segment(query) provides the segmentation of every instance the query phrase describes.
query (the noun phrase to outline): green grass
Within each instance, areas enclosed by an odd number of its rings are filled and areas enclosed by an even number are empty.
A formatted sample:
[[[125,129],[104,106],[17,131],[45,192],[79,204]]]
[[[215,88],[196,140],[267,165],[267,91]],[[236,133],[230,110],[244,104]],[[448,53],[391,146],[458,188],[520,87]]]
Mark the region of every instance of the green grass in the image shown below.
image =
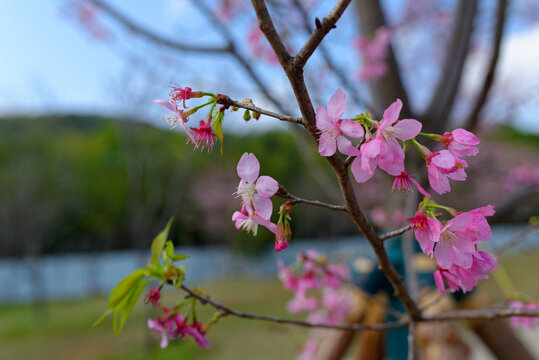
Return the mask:
[[[147,359],[158,360],[211,359],[228,360],[257,359],[294,359],[300,350],[305,334],[304,330],[265,322],[225,317],[209,332],[208,338],[213,347],[209,350],[199,349],[191,338],[181,341],[172,341],[166,350],[159,349],[158,342],[146,328],[146,319],[155,316],[150,306],[139,302],[121,334],[114,337],[110,318],[94,329],[90,326],[106,308],[107,300],[103,298],[91,298],[86,300],[50,303],[34,310],[31,306],[12,306],[0,308],[0,359],[49,360],[67,359],[88,360],[140,360]],[[213,298],[239,310],[287,317],[285,305],[291,295],[276,281],[236,280],[219,281],[203,287]],[[535,299],[539,299],[539,289],[536,275],[539,269],[539,252],[531,252],[502,257],[501,262],[518,289]],[[493,303],[501,301],[505,298],[493,279],[480,282],[480,287],[489,292]],[[209,319],[214,309],[201,306],[198,311],[201,320]],[[172,291],[164,294],[164,299],[175,300],[184,295]]]

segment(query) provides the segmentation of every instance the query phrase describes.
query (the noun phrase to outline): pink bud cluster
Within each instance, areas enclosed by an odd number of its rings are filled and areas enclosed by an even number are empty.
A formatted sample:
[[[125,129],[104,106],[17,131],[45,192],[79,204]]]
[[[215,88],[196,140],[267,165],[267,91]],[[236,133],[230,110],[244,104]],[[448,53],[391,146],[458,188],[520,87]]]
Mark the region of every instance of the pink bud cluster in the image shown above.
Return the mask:
[[[160,347],[165,349],[171,339],[185,339],[188,335],[192,337],[201,348],[209,348],[212,346],[207,342],[206,333],[209,329],[209,325],[204,326],[194,317],[189,325],[185,316],[177,312],[177,309],[170,309],[160,305],[159,302],[162,286],[160,286],[156,289],[151,290],[147,298],[147,302],[150,302],[163,313],[156,320],[148,319],[147,326],[156,336],[161,338]]]
[[[452,219],[445,222],[438,220],[433,209],[437,204],[430,202],[420,204],[420,210],[416,212],[415,217],[407,220],[412,224],[415,235],[423,252],[436,259],[437,269],[434,275],[435,282],[440,292],[445,293],[445,282],[453,293],[459,289],[465,292],[471,291],[477,284],[477,279],[488,279],[487,272],[494,270],[498,263],[495,256],[477,249],[477,244],[488,240],[493,235],[485,216],[492,216],[495,212],[492,205],[457,214]]]
[[[278,261],[279,275],[285,289],[294,291],[294,298],[287,303],[287,310],[291,313],[307,312],[309,314],[307,320],[314,323],[323,324],[338,324],[344,319],[348,312],[351,304],[349,299],[343,291],[343,283],[349,279],[349,271],[346,265],[327,262],[326,258],[313,249],[299,255],[296,264],[285,268],[283,261]]]
[[[511,318],[510,323],[512,327],[516,327],[521,326],[530,329],[533,327],[539,326],[539,317],[520,317],[516,316]],[[520,309],[534,310],[539,309],[539,301],[532,301],[526,302],[518,300],[514,300],[509,302],[509,308]]]

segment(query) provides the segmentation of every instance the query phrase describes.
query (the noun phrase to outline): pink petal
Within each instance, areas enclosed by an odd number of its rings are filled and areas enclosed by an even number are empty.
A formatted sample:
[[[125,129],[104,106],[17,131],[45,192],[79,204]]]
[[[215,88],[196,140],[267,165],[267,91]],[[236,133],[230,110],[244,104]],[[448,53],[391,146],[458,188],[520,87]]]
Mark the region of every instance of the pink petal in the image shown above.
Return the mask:
[[[152,102],[163,106],[170,110],[171,111],[176,112],[176,110],[172,104],[169,101],[160,99],[155,99],[157,100],[153,100]]]
[[[189,138],[191,140],[195,147],[196,149],[199,145],[198,143],[195,139],[192,134],[187,128],[185,124],[182,120],[183,119],[178,119],[178,121],[183,130],[185,131]]]
[[[319,152],[321,156],[331,156],[335,154],[336,150],[336,141],[335,136],[330,135],[328,132],[323,132],[320,134],[319,141]]]
[[[271,216],[273,208],[272,203],[272,202],[269,198],[260,196],[259,194],[255,194],[253,197],[253,205],[256,213],[261,217],[265,219],[269,219]]]
[[[434,275],[434,278],[437,289],[438,287],[439,292],[445,295],[446,293],[441,271],[440,270],[436,270],[433,275]]]
[[[458,128],[460,129],[455,129],[452,133],[454,140],[462,144],[469,145],[477,145],[481,142],[480,141],[474,134],[464,129]]]
[[[434,163],[437,167],[445,169],[450,169],[454,167],[456,163],[456,159],[455,158],[450,152],[446,150],[442,150],[436,155],[432,157],[431,162]]]
[[[462,181],[466,180],[467,176],[467,175],[464,169],[460,168],[447,174],[447,177],[457,181]]]
[[[335,92],[331,97],[328,104],[328,110],[327,108],[328,114],[330,119],[334,122],[340,119],[344,112],[346,108],[346,97],[345,93],[342,88],[338,88]]]
[[[359,151],[351,142],[351,141],[343,136],[338,136],[337,139],[337,144],[339,151],[343,154],[350,156],[355,156],[359,155]]]
[[[436,166],[432,165],[428,167],[428,175],[429,183],[432,189],[441,195],[450,191],[449,181],[446,176],[442,174]]]
[[[279,187],[278,183],[276,180],[269,176],[260,176],[256,182],[255,188],[257,192],[260,196],[268,198],[272,196],[278,191]]]
[[[354,177],[358,183],[363,183],[370,179],[373,175],[374,171],[371,172],[364,169],[362,165],[362,161],[364,161],[363,157],[357,156],[352,163],[351,168],[352,173]]]
[[[340,125],[340,129],[344,134],[353,138],[360,138],[365,135],[363,134],[365,133],[364,129],[362,125],[352,120],[348,119],[343,119]]]
[[[402,140],[408,140],[416,137],[419,133],[421,131],[422,125],[420,122],[414,119],[402,119],[392,127],[396,130],[394,136]]]
[[[376,158],[380,153],[383,140],[381,139],[383,138],[378,136],[373,139],[371,139],[367,141],[362,145],[360,149],[363,156],[370,158]]]
[[[260,165],[255,155],[251,153],[250,154],[246,152],[242,156],[239,161],[237,165],[237,172],[240,178],[250,183],[254,183],[258,177],[260,168]]]
[[[398,99],[390,105],[384,112],[383,116],[382,127],[383,128],[387,126],[390,126],[397,121],[401,110],[403,106],[402,101]]]
[[[265,227],[270,231],[275,234],[277,233],[277,226],[276,224],[271,222],[269,219],[265,219],[257,215],[255,215],[251,218],[257,223]]]
[[[404,170],[404,152],[398,141],[394,140],[390,142],[382,142],[381,153],[378,160],[378,166],[383,170],[389,174],[395,176],[400,175]]]
[[[431,198],[430,193],[429,195],[426,191],[415,179],[411,178],[410,179],[410,180],[416,187],[421,194],[428,198]]]
[[[328,127],[333,126],[333,122],[331,121],[325,108],[319,105],[316,109],[316,116],[315,114],[316,120],[316,125],[318,129],[323,131],[327,129]]]

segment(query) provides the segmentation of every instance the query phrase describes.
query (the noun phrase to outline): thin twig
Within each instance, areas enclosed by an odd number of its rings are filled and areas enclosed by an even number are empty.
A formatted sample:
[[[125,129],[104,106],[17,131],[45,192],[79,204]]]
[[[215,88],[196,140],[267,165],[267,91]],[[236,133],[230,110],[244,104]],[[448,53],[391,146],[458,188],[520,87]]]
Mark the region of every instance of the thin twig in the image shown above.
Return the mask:
[[[294,58],[293,63],[295,68],[303,68],[311,56],[331,29],[335,28],[336,24],[352,0],[339,0],[328,14],[324,18],[312,33],[310,37]]]
[[[502,40],[507,14],[508,0],[498,0],[497,19],[494,37],[493,38],[493,46],[487,72],[485,76],[481,90],[476,100],[475,104],[468,117],[465,123],[465,127],[470,130],[473,130],[477,125],[479,118],[479,113],[483,107],[487,99],[490,90],[494,81]]]
[[[362,324],[340,325],[321,324],[298,320],[289,319],[273,316],[264,315],[244,312],[230,308],[221,303],[210,298],[209,296],[201,295],[193,290],[182,284],[181,288],[191,296],[196,298],[203,304],[207,304],[222,312],[223,315],[231,315],[242,318],[267,321],[277,323],[313,328],[323,328],[341,330],[352,330],[356,331],[363,330],[386,330],[401,327],[407,325],[407,320],[403,319],[391,322],[375,324]]]
[[[279,189],[275,196],[287,199],[291,199],[290,203],[294,204],[299,203],[320,207],[328,209],[335,211],[342,211],[346,212],[347,210],[345,206],[341,205],[337,205],[329,204],[316,200],[309,200],[300,198],[289,193],[283,186],[279,185]]]
[[[525,240],[529,234],[539,229],[539,223],[534,223],[536,224],[531,224],[526,228],[522,230],[518,233],[508,242],[499,248],[495,250],[496,255],[500,255],[505,252],[518,245]]]
[[[384,241],[391,238],[398,236],[399,236],[412,229],[412,225],[411,224],[409,225],[393,231],[385,233],[386,234],[381,235],[378,237],[380,241]]]
[[[515,316],[530,317],[539,317],[539,309],[526,309],[506,308],[502,309],[494,308],[488,309],[464,310],[459,310],[438,314],[424,314],[422,321],[443,321],[466,320],[491,320]]]
[[[279,114],[275,113],[271,111],[260,108],[251,104],[244,104],[243,102],[239,102],[231,99],[227,95],[217,94],[217,103],[223,105],[227,108],[231,106],[246,109],[255,112],[284,121],[300,124],[302,124],[302,118]]]
[[[157,34],[146,28],[136,23],[117,10],[106,2],[101,0],[88,0],[129,30],[136,33],[145,38],[153,42],[176,50],[199,53],[225,53],[230,52],[229,46],[202,46],[189,44],[189,45],[165,37]]]

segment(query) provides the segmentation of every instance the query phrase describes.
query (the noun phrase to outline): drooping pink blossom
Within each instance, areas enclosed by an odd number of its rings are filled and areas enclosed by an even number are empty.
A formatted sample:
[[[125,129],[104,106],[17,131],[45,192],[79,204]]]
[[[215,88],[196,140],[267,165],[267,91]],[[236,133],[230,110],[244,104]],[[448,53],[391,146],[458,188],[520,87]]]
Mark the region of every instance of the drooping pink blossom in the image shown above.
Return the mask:
[[[477,279],[488,279],[488,275],[487,272],[493,271],[497,265],[497,260],[494,255],[481,251],[477,251],[473,253],[472,264],[469,268],[464,268],[458,265],[453,265],[446,269],[442,269],[439,265],[434,275],[435,282],[438,289],[441,293],[446,294],[444,282],[449,286],[451,292],[454,292],[460,289],[465,293],[471,291],[477,284]]]
[[[412,192],[412,187],[410,182],[414,184],[420,193],[429,199],[431,197],[419,183],[410,175],[404,170],[400,175],[396,176],[392,187],[392,191],[407,192]]]
[[[312,296],[308,296],[305,291],[298,291],[293,299],[288,302],[286,307],[288,312],[293,313],[297,313],[307,311],[312,311],[316,309],[318,305],[317,299]]]
[[[477,146],[480,142],[478,138],[472,133],[464,129],[459,128],[451,132],[445,132],[442,137],[441,141],[444,147],[457,157],[468,156],[475,156],[479,151],[477,148]]]
[[[169,330],[166,324],[159,319],[156,320],[150,319],[147,320],[147,325],[150,330],[156,335],[161,337],[160,347],[165,349],[168,345],[169,339]]]
[[[486,241],[493,235],[485,216],[490,216],[494,214],[493,205],[488,206],[461,213],[456,216],[445,224],[441,231],[438,241],[434,250],[434,255],[439,266],[443,269],[449,269],[453,264],[465,269],[472,267],[477,242]]]
[[[276,252],[278,252],[284,250],[288,247],[289,237],[289,236],[283,223],[279,222],[277,225],[277,230],[275,240],[275,244],[274,248]]]
[[[278,275],[280,279],[283,283],[284,288],[288,290],[296,290],[297,288],[297,278],[295,274],[291,267],[286,267],[282,259],[278,259],[277,262],[278,271]]]
[[[186,326],[185,331],[184,329],[185,334],[192,336],[195,341],[200,347],[208,349],[212,347],[211,346],[207,340],[207,338],[206,334],[202,332],[201,326],[201,322],[195,321],[192,325]]]
[[[536,326],[539,326],[539,317],[532,317],[516,316],[511,318],[510,322],[511,326],[515,328],[521,326],[527,329],[530,329]],[[539,309],[539,302],[535,301],[526,302],[515,300],[509,302],[509,307],[514,309],[533,310]]]
[[[421,211],[415,212],[415,217],[406,220],[411,223],[416,238],[419,243],[421,248],[424,253],[433,256],[433,251],[435,243],[437,243],[439,239],[441,231],[441,226],[439,221],[435,218],[428,217],[425,212]]]
[[[374,122],[375,127],[377,128],[375,136],[369,139],[361,146],[359,154],[352,163],[351,170],[356,180],[361,183],[365,182],[373,176],[375,170],[378,166],[390,175],[397,176],[404,172],[404,161],[405,155],[401,145],[397,139],[404,140],[409,140],[417,136],[421,130],[422,126],[420,122],[414,119],[404,119],[399,121],[398,118],[403,105],[401,100],[399,98],[384,111],[382,122]]]
[[[189,111],[178,110],[178,103],[174,100],[169,101],[160,99],[156,99],[151,102],[161,105],[174,113],[168,115],[165,119],[169,126],[169,127],[174,128],[178,123],[188,136],[193,143],[195,148],[199,146],[195,139],[191,133],[187,128],[185,124],[188,120],[188,116],[192,115],[192,111],[188,110]]]
[[[442,150],[438,152],[429,152],[426,156],[429,183],[433,190],[440,194],[443,194],[450,191],[450,187],[448,178],[458,181],[464,181],[467,176],[464,169],[469,165],[465,161],[456,157],[447,150]]]
[[[157,305],[161,297],[161,293],[160,292],[162,288],[162,286],[160,286],[155,289],[150,290],[150,291],[147,297],[146,298],[146,303],[150,303],[155,306],[156,305]]]
[[[335,154],[337,147],[341,153],[348,155],[354,155],[358,150],[352,145],[351,141],[344,136],[345,135],[355,138],[361,138],[364,134],[364,129],[359,123],[349,119],[340,119],[346,108],[346,95],[342,89],[339,87],[331,97],[328,104],[327,111],[323,106],[318,106],[316,110],[316,127],[320,130],[319,147],[319,153],[323,156],[331,156]]]
[[[390,41],[392,32],[389,28],[384,26],[385,27],[378,28],[373,39],[368,39],[364,37],[360,37],[357,42],[357,46],[363,56],[363,65],[359,75],[358,73],[360,79],[369,80],[373,80],[384,76],[388,70],[388,66],[386,62],[386,59],[389,53]]]
[[[240,230],[241,229],[252,233],[255,237],[257,234],[259,224],[263,226],[276,235],[277,232],[277,225],[269,220],[262,217],[252,210],[245,205],[243,205],[240,211],[233,212],[232,219],[235,223],[236,229]]]
[[[208,149],[208,151],[212,150],[214,145],[214,138],[216,138],[216,134],[213,131],[211,124],[211,116],[207,116],[206,120],[200,120],[199,124],[199,128],[191,127],[190,128],[194,133],[194,138],[197,144],[201,146],[202,151],[206,146]]]
[[[238,163],[237,168],[238,175],[241,179],[238,188],[237,193],[242,199],[242,204],[246,206],[248,211],[253,208],[257,215],[267,220],[271,217],[273,206],[270,197],[274,195],[278,190],[278,182],[269,176],[259,176],[260,166],[259,162],[254,154],[244,153]]]

